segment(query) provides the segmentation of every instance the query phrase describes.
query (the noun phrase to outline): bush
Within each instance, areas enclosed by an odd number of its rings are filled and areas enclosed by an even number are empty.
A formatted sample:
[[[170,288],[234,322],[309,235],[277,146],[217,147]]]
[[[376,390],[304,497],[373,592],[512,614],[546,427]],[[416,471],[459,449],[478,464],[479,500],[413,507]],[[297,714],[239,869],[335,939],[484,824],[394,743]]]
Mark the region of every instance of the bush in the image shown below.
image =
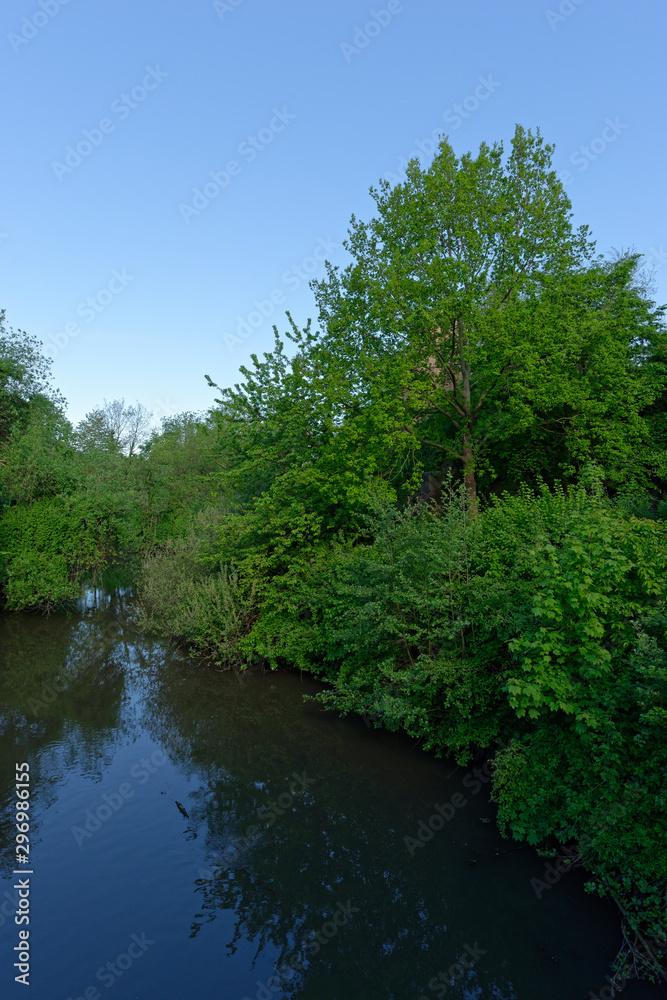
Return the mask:
[[[6,606],[13,610],[31,607],[50,608],[62,601],[77,597],[83,577],[99,574],[107,567],[117,551],[122,533],[121,524],[111,495],[99,495],[93,491],[82,490],[70,495],[59,494],[52,498],[38,500],[29,505],[18,505],[5,508],[0,519],[0,575]]]
[[[224,566],[216,573],[207,569],[202,556],[203,545],[201,536],[193,532],[187,536],[167,542],[144,559],[139,579],[139,623],[142,627],[173,638],[181,639],[215,658],[219,664],[240,661],[238,645],[248,626],[254,607],[254,590],[242,587],[237,569]]]

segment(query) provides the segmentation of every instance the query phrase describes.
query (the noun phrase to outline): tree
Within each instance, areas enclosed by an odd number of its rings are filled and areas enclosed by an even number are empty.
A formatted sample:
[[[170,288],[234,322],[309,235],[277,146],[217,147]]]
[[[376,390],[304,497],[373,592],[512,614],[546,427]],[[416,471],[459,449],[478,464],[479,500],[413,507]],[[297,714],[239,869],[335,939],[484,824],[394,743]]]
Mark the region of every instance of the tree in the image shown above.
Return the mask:
[[[50,369],[52,362],[42,354],[40,341],[21,330],[16,331],[5,326],[5,311],[0,309],[0,441],[7,440],[15,426],[27,426],[32,411],[41,410],[51,416],[62,411],[64,400],[52,387]]]
[[[640,255],[631,253],[605,261],[596,261],[585,270],[554,279],[542,279],[536,292],[525,299],[526,335],[521,364],[495,395],[490,414],[495,421],[496,445],[492,458],[511,481],[545,479],[572,481],[590,461],[602,467],[608,484],[615,487],[633,480],[645,480],[659,458],[646,413],[665,386],[667,368],[657,353],[664,338],[663,309],[655,307],[641,283]]]
[[[72,427],[60,411],[50,413],[34,409],[25,425],[22,420],[15,424],[8,439],[0,444],[0,510],[5,505],[20,503],[30,504],[42,497],[49,497],[61,492],[70,492],[80,477],[72,459]]]
[[[130,457],[136,454],[141,444],[147,436],[153,414],[139,402],[134,405],[126,406],[124,399],[108,402],[104,399],[104,406],[91,410],[76,428],[80,446],[84,450],[96,450],[122,453]]]
[[[438,452],[445,467],[453,459],[461,465],[466,486],[474,504],[477,490],[476,464],[485,442],[507,431],[506,420],[483,421],[499,389],[541,353],[528,307],[544,281],[557,282],[583,268],[594,250],[586,227],[573,231],[569,200],[551,165],[553,146],[517,125],[509,157],[503,162],[503,144],[481,145],[477,158],[468,153],[457,159],[449,142],[444,138],[430,167],[424,170],[416,159],[409,165],[406,181],[392,188],[385,180],[372,192],[379,214],[367,224],[353,217],[346,246],[354,260],[343,272],[328,265],[328,278],[312,284],[329,342],[345,363],[374,380],[381,373],[388,390],[403,399],[406,414],[423,445]]]
[[[88,413],[82,421],[77,425],[76,432],[77,443],[82,451],[91,452],[109,452],[120,453],[120,448],[109,426],[103,408],[96,408]]]

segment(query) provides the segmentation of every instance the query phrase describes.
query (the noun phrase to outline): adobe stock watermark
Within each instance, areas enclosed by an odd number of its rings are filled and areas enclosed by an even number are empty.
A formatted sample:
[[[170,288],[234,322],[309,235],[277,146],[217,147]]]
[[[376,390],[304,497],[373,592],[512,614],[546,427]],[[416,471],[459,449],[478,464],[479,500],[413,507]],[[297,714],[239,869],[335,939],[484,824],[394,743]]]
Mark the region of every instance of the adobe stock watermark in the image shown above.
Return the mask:
[[[416,850],[423,847],[455,816],[457,811],[463,808],[468,804],[468,800],[460,793],[456,791],[444,805],[434,803],[434,812],[426,821],[420,820],[416,833],[416,837],[406,836],[403,839],[410,855],[414,857]],[[475,768],[466,774],[462,780],[463,787],[469,790],[472,795],[477,795],[483,786],[491,781],[494,766],[494,762],[492,758],[481,768]]]
[[[231,13],[242,4],[245,0],[214,0],[212,5],[220,20],[224,20],[226,14]]]
[[[233,158],[227,162],[224,169],[216,171],[209,171],[209,179],[202,186],[192,189],[193,198],[191,204],[180,203],[178,209],[184,222],[189,225],[192,217],[196,217],[231,184],[232,178],[240,175],[244,164]],[[262,128],[255,134],[247,136],[237,147],[237,154],[248,163],[253,162],[259,154],[270,145],[278,134],[284,131],[297,116],[289,112],[285,106],[281,109],[273,107],[273,116],[266,127]]]
[[[75,310],[76,315],[84,320],[86,324],[92,323],[127,287],[129,283],[135,280],[134,276],[127,273],[126,269],[113,269],[110,281],[95,293],[79,303]],[[79,323],[72,321],[65,324],[64,328],[51,336],[51,341],[44,344],[45,353],[54,360],[81,332],[81,327]]]
[[[463,946],[463,955],[445,971],[440,971],[428,981],[428,989],[439,999],[446,996],[448,989],[465,976],[465,973],[471,970],[483,956],[487,954],[487,950],[480,948],[476,940],[472,946],[466,943]],[[433,998],[422,995],[418,1000],[433,1000]]]
[[[19,904],[19,894],[17,889],[13,894],[6,890],[4,894],[4,898],[0,904],[0,927],[4,926],[7,918],[11,918],[11,922],[14,923],[14,919],[18,912]]]
[[[168,396],[167,397],[156,399],[152,407],[156,417],[159,419],[172,417],[180,413],[182,408],[178,405],[178,401]]]
[[[252,309],[244,316],[238,316],[234,333],[224,333],[222,339],[229,351],[233,351],[235,347],[251,337],[277,309],[285,303],[286,297],[283,287],[295,292],[304,284],[308,283],[326,259],[326,254],[339,248],[340,244],[333,242],[330,236],[326,239],[320,237],[311,253],[300,262],[289,267],[281,274],[281,286],[274,288],[265,299],[254,300]]]
[[[155,944],[154,940],[148,939],[145,931],[140,935],[133,933],[125,951],[121,952],[113,961],[108,961],[96,971],[95,978],[101,985],[108,989],[131,968],[133,964],[147,952],[149,947]],[[97,987],[93,984],[86,987],[78,997],[69,996],[68,1000],[101,1000],[102,995]]]
[[[467,801],[461,793],[454,793],[448,802],[443,805],[434,802],[434,812],[427,821],[419,820],[416,837],[407,836],[403,838],[409,854],[413,857],[417,848],[423,847],[453,818],[457,810],[463,808],[467,805]]]
[[[580,146],[572,152],[569,158],[570,162],[581,173],[587,170],[590,165],[606,152],[609,146],[617,141],[619,136],[629,128],[628,124],[622,122],[617,115],[615,118],[606,118],[601,133],[587,143]],[[562,170],[559,174],[559,179],[564,186],[570,183],[576,178],[570,170]]]
[[[560,24],[564,22],[575,13],[578,8],[584,4],[587,0],[562,0],[557,10],[549,9],[545,11],[545,16],[552,31],[555,31]]]
[[[71,0],[39,0],[38,8],[33,14],[22,19],[20,33],[9,33],[7,37],[8,41],[15,53],[18,53],[23,46],[28,44],[43,28],[47,26],[60,11],[62,7],[67,5]]]
[[[335,937],[341,928],[345,927],[351,919],[353,914],[361,912],[348,899],[346,903],[338,901],[336,908],[329,919],[325,921],[319,930],[307,932],[302,939],[303,948],[296,951],[286,958],[270,980],[266,984],[260,981],[256,982],[257,990],[253,999],[247,995],[241,1000],[270,1000],[278,991],[284,996],[283,989],[296,974],[304,969],[304,958],[318,954],[322,947]]]
[[[574,868],[574,864],[592,844],[592,837],[585,832],[578,840],[573,849],[566,851],[566,857],[557,866],[550,862],[545,865],[543,879],[531,878],[530,884],[537,898],[541,900],[543,893],[560,882],[563,876]],[[602,818],[597,824],[597,829],[601,830],[616,823],[627,814],[628,810],[634,807],[641,798],[640,792],[631,790],[624,795],[623,800],[611,804]]]
[[[257,818],[269,828],[275,823],[277,819],[293,806],[297,796],[308,790],[311,785],[315,784],[316,779],[307,777],[305,770],[301,776],[295,771],[292,776],[294,780],[288,785],[288,790],[279,794],[275,800],[269,800],[268,804],[259,807],[256,812]],[[250,824],[243,835],[236,838],[224,850],[213,854],[212,861],[221,863],[233,864],[239,861],[242,857],[260,837],[263,828],[256,824]],[[206,869],[199,869],[199,877],[211,880],[214,876],[214,872]]]
[[[501,82],[495,80],[492,73],[485,76],[478,76],[478,82],[474,90],[460,101],[447,108],[443,115],[443,119],[450,127],[450,131],[456,130],[473,114],[479,109],[480,105],[491,97],[501,86]],[[392,185],[403,182],[406,178],[407,169],[409,162],[422,156],[430,159],[437,150],[442,133],[442,129],[436,127],[429,136],[424,139],[415,141],[415,147],[407,156],[400,156],[398,163],[397,172],[388,172],[383,176]]]
[[[492,72],[486,76],[478,75],[478,82],[474,90],[460,101],[447,109],[443,115],[444,122],[451,126],[452,131],[457,129],[479,109],[480,105],[484,102],[501,87],[501,83],[493,78]]]
[[[573,869],[576,852],[572,852],[571,858],[566,858],[555,866],[552,862],[548,862],[544,867],[543,875],[541,879],[533,877],[530,881],[531,886],[537,898],[540,899],[546,890],[551,888],[559,882],[563,876]]]
[[[107,136],[115,131],[117,122],[125,120],[169,75],[158,66],[154,68],[147,66],[141,84],[133,87],[129,94],[123,93],[111,103],[110,110],[117,120],[107,117],[102,117],[94,128],[82,130],[82,138],[73,145],[66,146],[64,161],[52,160],[51,166],[58,181],[62,183],[65,176],[70,174],[102,144]]]
[[[37,698],[30,698],[28,702],[28,707],[31,712],[36,715],[55,702],[61,693],[65,691],[69,685],[69,679],[58,677],[44,684]]]
[[[88,809],[85,813],[85,822],[83,826],[73,825],[70,830],[78,846],[91,837],[121,809],[125,802],[134,796],[136,790],[130,782],[122,782],[117,790],[110,793],[102,793],[101,802],[94,810]],[[143,758],[131,767],[129,773],[139,786],[143,786],[150,778],[167,760],[167,754],[162,750],[155,750],[149,758]]]
[[[656,268],[661,268],[667,261],[667,249],[662,245],[659,247],[650,247],[645,255],[652,257]]]
[[[269,827],[275,823],[276,819],[292,807],[296,796],[305,792],[317,779],[308,778],[304,770],[303,775],[294,772],[292,777],[296,780],[291,781],[286,792],[280,793],[275,800],[270,800],[268,804],[257,809],[257,817]]]
[[[354,55],[358,55],[370,45],[371,41],[381,33],[393,20],[399,14],[403,12],[404,8],[401,0],[389,0],[385,8],[378,10],[371,10],[369,20],[362,26],[357,25],[351,42],[341,42],[339,47],[343,56],[349,65]]]

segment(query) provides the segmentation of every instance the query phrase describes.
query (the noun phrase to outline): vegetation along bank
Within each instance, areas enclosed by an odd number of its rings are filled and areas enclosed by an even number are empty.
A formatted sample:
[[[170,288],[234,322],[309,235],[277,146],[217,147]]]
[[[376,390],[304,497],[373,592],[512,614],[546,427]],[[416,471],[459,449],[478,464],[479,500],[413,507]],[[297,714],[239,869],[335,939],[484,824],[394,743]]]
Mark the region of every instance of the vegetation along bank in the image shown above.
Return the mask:
[[[4,610],[55,608],[77,597],[82,582],[122,566],[137,577],[140,623],[209,655],[218,666],[254,664],[311,671],[326,682],[323,703],[417,737],[427,749],[465,761],[492,754],[493,793],[503,830],[554,857],[559,871],[581,864],[590,874],[589,889],[616,901],[624,929],[616,982],[634,975],[665,981],[667,941],[667,347],[663,308],[655,305],[640,255],[627,251],[600,257],[586,227],[574,228],[569,199],[551,167],[552,147],[518,126],[509,152],[497,144],[458,158],[443,139],[429,167],[411,162],[405,182],[372,190],[377,212],[368,222],[352,219],[346,244],[351,263],[312,284],[319,315],[318,330],[289,321],[287,335],[224,390],[207,412],[169,418],[148,434],[150,416],[140,404],[106,403],[72,427],[37,340],[0,322],[0,585]]]

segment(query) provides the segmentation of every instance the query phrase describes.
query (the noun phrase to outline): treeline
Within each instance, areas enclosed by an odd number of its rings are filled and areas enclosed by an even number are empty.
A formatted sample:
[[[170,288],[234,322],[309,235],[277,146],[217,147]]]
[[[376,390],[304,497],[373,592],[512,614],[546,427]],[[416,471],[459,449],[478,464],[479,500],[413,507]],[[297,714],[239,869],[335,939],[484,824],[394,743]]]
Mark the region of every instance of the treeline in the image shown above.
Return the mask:
[[[62,415],[62,402],[47,386],[47,368],[31,338],[0,330],[0,583],[6,608],[49,607],[75,595],[83,579],[119,563],[136,569],[142,624],[209,654],[218,665],[261,664],[312,671],[326,681],[322,702],[422,739],[424,746],[463,762],[481,753],[494,754],[493,793],[505,831],[592,873],[589,887],[616,900],[625,925],[617,976],[665,977],[667,854],[667,336],[638,253],[597,256],[587,228],[573,229],[570,203],[551,166],[552,148],[518,126],[509,153],[498,144],[458,158],[445,139],[428,169],[412,162],[405,183],[373,191],[378,213],[368,222],[352,219],[347,246],[352,262],[314,285],[320,329],[289,324],[287,349],[280,337],[204,415],[182,414],[141,440],[141,409],[134,406],[121,432],[108,405],[72,429]]]
[[[207,478],[218,465],[215,457],[220,451],[211,419],[187,413],[164,421],[160,432],[151,429],[151,415],[141,404],[129,405],[118,399],[94,409],[74,428],[64,415],[65,402],[51,386],[50,363],[41,353],[41,344],[25,333],[9,328],[0,312],[0,597],[7,610],[35,609],[47,611],[79,597],[83,582],[98,583],[111,571],[137,572],[143,556],[163,540],[181,535],[194,512],[206,505],[210,491]]]

